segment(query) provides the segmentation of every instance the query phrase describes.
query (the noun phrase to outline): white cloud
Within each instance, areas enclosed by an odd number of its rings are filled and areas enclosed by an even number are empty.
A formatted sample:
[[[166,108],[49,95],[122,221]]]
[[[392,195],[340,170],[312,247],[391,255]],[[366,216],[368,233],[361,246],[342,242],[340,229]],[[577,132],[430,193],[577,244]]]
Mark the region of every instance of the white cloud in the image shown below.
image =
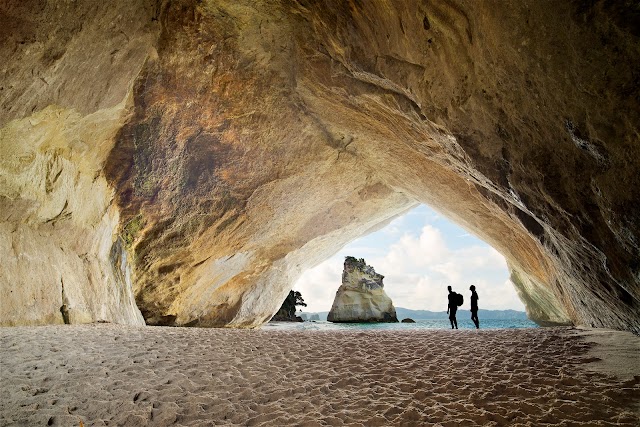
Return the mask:
[[[426,225],[422,229],[420,236],[416,237],[407,233],[403,234],[397,242],[391,245],[385,256],[371,261],[375,262],[374,267],[387,270],[415,271],[438,262],[446,258],[449,251],[446,245],[440,230],[430,225]]]
[[[328,311],[331,307],[336,292],[341,283],[342,267],[342,263],[334,257],[315,267],[305,272],[296,283],[294,289],[300,291],[304,299],[308,306],[303,308],[305,312]]]
[[[523,311],[525,310],[524,305],[518,297],[513,284],[509,279],[508,279],[499,285],[492,286],[486,283],[480,283],[484,290],[483,302],[478,304],[481,308],[494,309],[511,309]]]
[[[340,251],[336,256],[340,256],[344,259],[343,253],[354,253],[358,254],[358,257],[372,258],[375,257],[381,257],[385,255],[384,249],[375,247],[357,246],[352,246],[350,245]]]

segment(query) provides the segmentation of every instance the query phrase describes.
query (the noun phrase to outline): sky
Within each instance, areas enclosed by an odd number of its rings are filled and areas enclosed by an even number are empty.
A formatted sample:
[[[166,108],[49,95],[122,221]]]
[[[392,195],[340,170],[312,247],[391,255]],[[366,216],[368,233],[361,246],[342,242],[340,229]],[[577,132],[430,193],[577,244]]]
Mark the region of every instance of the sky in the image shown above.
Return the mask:
[[[465,304],[461,307],[467,309],[470,298],[469,285],[475,285],[479,296],[479,308],[498,310],[511,309],[525,311],[509,278],[509,274],[504,257],[489,245],[458,226],[425,205],[421,205],[393,221],[383,229],[353,241],[333,256],[314,268],[305,272],[294,286],[294,290],[300,291],[307,306],[303,308],[303,312],[329,311],[341,282],[344,259],[347,255],[362,258],[380,274],[384,275],[384,289],[393,302],[394,306],[418,310],[447,311],[447,285],[465,296]]]

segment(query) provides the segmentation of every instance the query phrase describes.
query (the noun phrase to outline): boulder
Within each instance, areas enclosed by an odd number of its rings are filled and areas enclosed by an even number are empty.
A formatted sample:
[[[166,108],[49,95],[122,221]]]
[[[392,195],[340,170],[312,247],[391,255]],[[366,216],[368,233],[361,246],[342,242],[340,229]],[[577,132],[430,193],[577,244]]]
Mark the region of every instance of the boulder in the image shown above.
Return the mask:
[[[402,319],[401,323],[416,323],[415,320],[414,320],[410,318],[404,318],[406,319]]]
[[[327,317],[327,321],[339,323],[398,322],[395,309],[391,300],[384,291],[383,276],[375,272],[374,268],[366,264],[364,260],[348,256],[345,260],[342,278],[342,283],[337,292],[331,309]]]

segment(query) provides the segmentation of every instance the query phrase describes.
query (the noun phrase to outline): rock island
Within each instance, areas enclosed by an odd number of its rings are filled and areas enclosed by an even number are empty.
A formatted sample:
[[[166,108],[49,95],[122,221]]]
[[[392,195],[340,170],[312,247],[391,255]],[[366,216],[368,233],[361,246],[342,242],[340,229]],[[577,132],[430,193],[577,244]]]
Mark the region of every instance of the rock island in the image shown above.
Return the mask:
[[[375,272],[374,268],[366,264],[365,260],[349,256],[345,259],[341,285],[338,290],[331,309],[326,320],[333,322],[351,322],[355,323],[376,322],[398,322],[395,309],[391,300],[385,292],[383,282],[384,276]]]

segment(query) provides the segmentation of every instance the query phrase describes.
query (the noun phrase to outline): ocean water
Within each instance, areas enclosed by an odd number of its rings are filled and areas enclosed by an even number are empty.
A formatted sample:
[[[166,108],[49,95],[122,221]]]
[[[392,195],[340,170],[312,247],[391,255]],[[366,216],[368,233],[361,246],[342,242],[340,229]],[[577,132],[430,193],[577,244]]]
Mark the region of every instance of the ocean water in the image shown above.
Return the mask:
[[[263,329],[314,330],[404,330],[448,329],[452,328],[448,319],[416,319],[416,323],[333,323],[325,321],[283,322],[270,322],[262,326]],[[505,329],[528,328],[537,328],[538,325],[527,319],[480,319],[480,329]],[[470,319],[462,319],[458,318],[458,329],[476,329]]]

